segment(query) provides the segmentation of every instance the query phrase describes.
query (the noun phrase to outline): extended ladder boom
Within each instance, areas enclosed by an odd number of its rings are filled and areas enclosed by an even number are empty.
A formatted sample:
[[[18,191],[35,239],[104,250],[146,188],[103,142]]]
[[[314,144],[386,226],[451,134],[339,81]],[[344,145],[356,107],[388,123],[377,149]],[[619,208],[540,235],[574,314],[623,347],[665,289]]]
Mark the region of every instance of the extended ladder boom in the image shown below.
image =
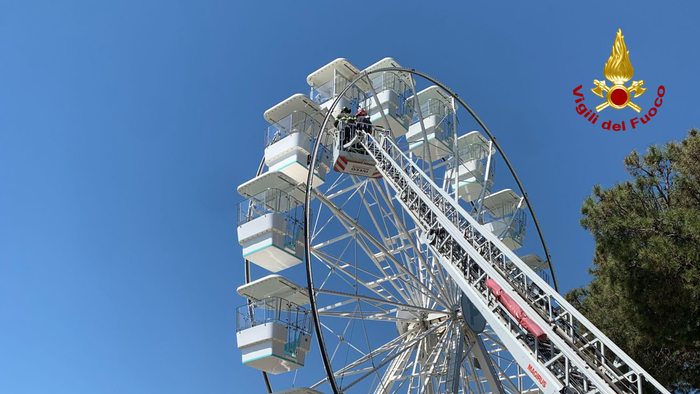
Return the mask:
[[[375,160],[377,169],[393,188],[400,202],[429,236],[431,248],[442,265],[484,317],[520,365],[545,393],[557,393],[564,389],[581,393],[642,393],[642,382],[647,381],[663,394],[668,391],[576,310],[494,235],[479,223],[442,189],[437,185],[384,134],[377,139],[363,132],[361,142]],[[529,317],[545,331],[547,339],[539,340],[528,333],[502,304],[498,303],[484,284],[486,279],[493,279],[511,297],[518,303]]]

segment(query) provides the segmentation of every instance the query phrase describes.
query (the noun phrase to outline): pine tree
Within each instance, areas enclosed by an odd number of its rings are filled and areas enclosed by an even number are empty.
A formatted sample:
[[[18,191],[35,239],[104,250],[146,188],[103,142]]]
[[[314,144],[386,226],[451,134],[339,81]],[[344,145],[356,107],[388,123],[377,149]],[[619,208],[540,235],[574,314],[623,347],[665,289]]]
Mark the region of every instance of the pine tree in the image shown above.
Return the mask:
[[[607,190],[598,185],[583,203],[581,225],[593,235],[596,243],[593,267],[589,272],[595,277],[588,286],[570,291],[566,296],[569,301],[660,382],[671,389],[688,392],[700,389],[700,133],[692,128],[682,143],[670,142],[664,147],[650,146],[642,158],[635,150],[624,159],[624,165],[632,180],[616,184]]]

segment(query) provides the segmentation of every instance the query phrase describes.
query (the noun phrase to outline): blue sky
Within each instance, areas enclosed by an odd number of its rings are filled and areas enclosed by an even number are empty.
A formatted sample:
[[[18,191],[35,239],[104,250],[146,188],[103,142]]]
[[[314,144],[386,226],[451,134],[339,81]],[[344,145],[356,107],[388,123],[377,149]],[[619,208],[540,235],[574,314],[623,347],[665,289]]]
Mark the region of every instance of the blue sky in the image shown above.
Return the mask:
[[[294,93],[307,93],[306,75],[337,57],[345,57],[361,68],[390,55],[403,65],[430,73],[457,92],[475,109],[497,137],[520,175],[540,219],[563,291],[585,284],[593,252],[592,238],[578,226],[580,204],[596,183],[608,186],[626,178],[621,159],[632,150],[683,138],[689,127],[700,127],[697,70],[700,58],[695,2],[578,3],[556,2],[501,5],[398,1],[382,3],[246,2],[220,1],[34,1],[0,2],[0,393],[255,393],[265,391],[258,373],[242,366],[235,344],[234,308],[244,301],[234,291],[242,282],[242,260],[235,233],[236,186],[253,177],[263,151],[263,111]],[[598,126],[592,126],[576,113],[572,90],[582,83],[587,104],[603,102],[591,93],[592,79],[600,79],[618,27],[622,29],[637,79],[644,79],[649,90],[634,102],[649,109],[659,85],[667,87],[663,105],[651,122],[633,131],[617,132],[600,129],[601,120],[625,121],[636,115],[631,109],[602,111]]]

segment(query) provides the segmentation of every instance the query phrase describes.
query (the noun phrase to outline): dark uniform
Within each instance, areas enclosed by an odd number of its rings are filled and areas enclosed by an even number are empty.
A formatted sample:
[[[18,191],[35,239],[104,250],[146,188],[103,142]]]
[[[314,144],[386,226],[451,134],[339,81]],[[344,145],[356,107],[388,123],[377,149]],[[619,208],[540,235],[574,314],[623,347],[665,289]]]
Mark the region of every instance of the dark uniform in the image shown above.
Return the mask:
[[[373,135],[373,130],[371,121],[369,116],[365,114],[366,115],[358,115],[356,118],[357,125],[358,129],[362,130],[371,135]]]
[[[355,135],[356,117],[351,115],[351,111],[346,107],[344,107],[341,112],[335,120],[334,125],[337,128],[340,123],[343,128],[341,138],[342,145],[349,143]]]
[[[369,117],[364,109],[360,107],[356,114],[356,118],[357,128],[371,135],[373,130],[372,128],[372,124]],[[362,145],[358,144],[358,151],[363,154],[367,154],[367,153]]]

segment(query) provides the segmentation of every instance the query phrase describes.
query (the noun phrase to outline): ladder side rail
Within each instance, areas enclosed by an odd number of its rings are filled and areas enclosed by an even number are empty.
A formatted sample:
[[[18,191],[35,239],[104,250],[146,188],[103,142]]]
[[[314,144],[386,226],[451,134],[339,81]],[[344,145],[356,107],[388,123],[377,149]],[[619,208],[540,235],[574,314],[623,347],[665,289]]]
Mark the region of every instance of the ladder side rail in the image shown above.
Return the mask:
[[[427,183],[421,183],[421,188],[431,200],[437,200],[441,203],[442,211],[450,213],[445,210],[447,205],[450,205],[450,209],[454,212],[455,208],[450,199],[446,199],[439,195],[441,190],[437,187],[431,186]],[[501,251],[493,244],[489,242],[488,247],[492,251],[489,255],[492,264],[496,266],[500,265],[504,272],[499,273],[508,280],[512,280],[512,277],[508,277],[506,274],[507,271],[506,262]],[[612,368],[609,366],[604,366],[605,373],[610,376],[602,375],[605,380],[610,383],[621,381],[624,376],[623,373],[616,368]],[[579,355],[583,357],[588,365],[593,368],[596,368],[594,360],[597,360],[598,353],[593,355],[593,360],[591,357],[582,355],[579,350]],[[410,162],[405,162],[405,158],[402,159],[397,156],[402,163],[400,167],[405,170],[411,169]],[[456,217],[453,221],[456,226],[461,229],[464,225]],[[564,338],[568,340],[570,347],[575,348],[572,338]],[[552,310],[557,311],[557,308],[551,308],[551,301],[550,306],[547,310],[551,314]],[[527,280],[523,280],[523,286],[528,284]],[[521,297],[522,295],[522,289],[517,288],[513,290],[521,290]],[[520,275],[515,276],[520,276],[526,272],[521,271]],[[497,263],[501,264],[493,264],[494,259]],[[405,167],[403,163],[409,163]],[[627,382],[634,383],[628,379]],[[482,228],[481,233],[485,233]],[[526,301],[530,301],[525,296]],[[616,380],[611,380],[612,376]],[[426,179],[425,177],[421,177],[422,179]],[[487,234],[491,235],[490,232]]]
[[[451,222],[460,230],[466,225],[476,229],[479,234],[486,239],[488,248],[492,251],[490,260],[496,260],[496,266],[506,267],[506,257],[519,271],[515,276],[521,278],[520,291],[530,288],[545,294],[547,302],[544,307],[537,305],[532,305],[529,299],[518,292],[518,297],[526,300],[528,305],[539,310],[537,316],[546,317],[549,322],[565,322],[565,319],[557,319],[560,314],[567,313],[577,320],[579,326],[583,326],[588,333],[593,335],[603,346],[608,348],[618,359],[626,364],[628,368],[634,371],[637,379],[643,377],[657,388],[660,392],[667,392],[665,388],[656,381],[582,315],[571,306],[561,295],[557,293],[540,277],[525,264],[509,249],[492,234],[480,225],[460,206],[453,201],[445,192],[430,181],[422,170],[404,155],[392,141],[382,138],[382,143],[378,144],[372,136],[366,136],[363,143],[380,147],[384,143],[392,153],[386,152],[383,148],[375,153],[389,157],[392,162],[396,159],[401,163],[392,163],[404,171],[410,171],[413,176],[409,178],[413,182],[418,182],[421,190],[430,200],[439,202],[444,210],[448,205],[453,213],[458,213]],[[629,373],[622,373],[617,367],[610,365],[604,365],[604,373],[618,381],[626,380],[632,384],[638,382],[624,377]],[[565,337],[568,341],[570,346],[577,350],[580,356],[580,350],[589,345],[584,344],[581,349],[577,349],[574,344],[575,337],[569,337],[564,329],[559,328],[556,332],[558,337]],[[592,361],[589,357],[586,363],[592,364],[602,352],[597,350]],[[509,281],[509,290],[513,291],[510,287],[510,279],[503,273],[498,273]],[[578,331],[576,327],[565,327],[572,331]],[[579,340],[583,340],[583,335],[578,334]],[[608,383],[614,383],[606,375]]]
[[[556,320],[557,316],[554,316],[556,306],[558,306],[563,309],[562,313],[569,313],[592,334],[611,350],[632,369],[639,371],[643,369],[619,348],[573,307],[545,281],[524,263],[492,233],[486,229],[482,228],[480,224],[460,206],[452,201],[447,194],[443,192],[440,188],[433,186],[431,198],[437,197],[434,194],[441,194],[445,200],[447,202],[460,212],[461,216],[467,219],[472,227],[479,229],[481,234],[506,257],[522,272],[517,274],[528,280],[545,293],[551,310],[546,311],[550,321]],[[418,166],[414,164],[404,156],[402,159],[406,161],[422,175],[421,178],[428,179]],[[659,384],[657,388],[663,391],[663,387]],[[522,281],[524,285],[528,285],[527,281]],[[656,383],[652,379],[648,379],[652,383]],[[502,265],[506,265],[503,260]],[[556,305],[551,301],[556,301]]]
[[[509,321],[505,322],[499,320],[487,305],[488,301],[488,289],[478,289],[476,284],[483,281],[485,276],[492,278],[500,283],[504,289],[511,288],[496,270],[457,232],[458,237],[452,237],[461,243],[461,247],[466,250],[471,249],[470,261],[484,270],[486,274],[481,276],[470,284],[454,263],[445,260],[441,253],[436,253],[442,266],[446,268],[471,300],[479,304],[484,315],[502,340],[510,344],[508,349],[519,361],[522,367],[532,374],[531,368],[536,365],[546,370],[544,363],[538,360],[536,352],[524,345],[518,340],[518,336],[511,332],[511,327],[518,325]],[[385,161],[389,163],[393,170],[402,177],[406,186],[412,189],[417,196],[423,194],[427,196],[422,202],[428,207],[433,218],[446,229],[455,232],[455,226],[452,220],[448,219],[436,205],[430,194],[430,188],[426,188],[427,182],[420,185],[412,181],[403,165],[396,164],[391,158],[384,156]],[[553,341],[558,341],[557,347],[573,365],[578,367],[582,371],[595,387],[610,387],[610,391],[614,390],[595,373],[591,374],[592,370],[562,341],[540,317],[539,323],[549,334]],[[563,385],[550,366],[547,375],[560,389]],[[387,180],[393,181],[392,174],[388,173],[381,166],[377,169],[382,172]],[[406,207],[408,212],[412,213],[417,223],[421,222],[420,215],[413,212],[410,207]],[[545,390],[547,383],[542,384],[533,374],[533,381],[537,382]],[[368,148],[370,154],[376,153],[371,148],[377,145],[370,142]],[[536,371],[540,376],[540,380],[544,378],[540,369]],[[530,311],[533,316],[533,320],[538,318],[534,312]],[[432,189],[442,191],[433,184]],[[403,201],[399,197],[398,201],[403,205]],[[373,155],[378,162],[382,160]],[[398,185],[394,185],[400,193]],[[442,204],[444,207],[444,200],[440,200]],[[511,295],[515,299],[520,297]],[[431,249],[436,249],[431,245]]]
[[[559,393],[564,386],[561,379],[551,371],[549,367],[538,361],[535,354],[521,342],[522,332],[512,318],[506,322],[504,316],[493,311],[502,310],[502,306],[496,302],[495,306],[489,296],[488,289],[480,289],[476,287],[475,283],[482,281],[483,277],[469,282],[463,272],[454,264],[443,257],[433,246],[429,245],[439,263],[455,281],[462,291],[482,314],[502,342],[507,346],[508,350],[520,365],[542,366],[536,370],[545,382],[544,386],[538,382],[539,387],[546,393]],[[403,206],[414,221],[426,230],[430,229],[403,200],[396,200]]]

